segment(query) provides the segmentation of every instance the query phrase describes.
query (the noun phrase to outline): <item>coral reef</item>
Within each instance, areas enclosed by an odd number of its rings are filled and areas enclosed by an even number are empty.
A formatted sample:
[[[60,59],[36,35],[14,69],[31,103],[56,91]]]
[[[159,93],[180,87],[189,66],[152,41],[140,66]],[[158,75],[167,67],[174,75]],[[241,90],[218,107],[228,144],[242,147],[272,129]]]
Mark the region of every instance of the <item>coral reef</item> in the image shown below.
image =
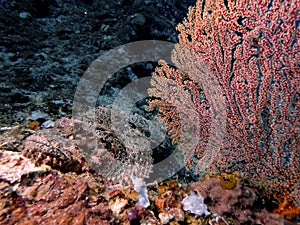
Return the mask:
[[[225,224],[232,225],[248,224],[276,225],[285,223],[283,218],[278,215],[273,214],[258,206],[256,202],[259,198],[253,190],[241,184],[236,176],[223,175],[219,177],[208,177],[203,181],[198,181],[187,186],[183,186],[175,180],[151,183],[144,187],[147,191],[150,205],[146,208],[137,204],[139,200],[138,193],[133,185],[124,186],[124,182],[118,183],[114,182],[98,173],[85,160],[83,154],[76,148],[76,152],[72,152],[76,143],[64,147],[61,142],[73,141],[74,126],[74,119],[63,118],[57,121],[54,128],[43,128],[25,139],[19,149],[24,152],[16,152],[0,148],[0,224],[42,224],[49,225],[54,223],[63,225],[104,224],[171,224],[175,225],[182,224]],[[203,206],[207,206],[208,213],[202,216],[196,215],[188,210],[184,210],[183,200],[187,198],[192,190],[204,198]],[[236,185],[229,185],[230,189],[223,189],[222,184],[224,177],[229,178]],[[66,164],[60,163],[66,160]]]
[[[53,168],[59,168],[63,171],[71,171],[75,172],[87,170],[87,166],[84,160],[80,151],[79,151],[75,140],[69,139],[64,137],[57,132],[57,129],[53,129],[49,130],[44,129],[39,131],[32,135],[27,138],[24,143],[23,155],[33,160],[37,166],[43,164],[51,166]]]
[[[33,160],[38,165],[44,164],[65,172],[83,172],[92,169],[112,180],[127,183],[131,183],[131,176],[137,176],[141,178],[147,177],[151,171],[152,161],[152,153],[149,141],[145,139],[143,132],[148,132],[147,122],[141,116],[135,115],[128,116],[114,109],[105,107],[99,107],[80,116],[81,121],[67,118],[62,118],[57,121],[53,129],[44,129],[38,130],[32,135],[25,139],[23,146],[19,148],[23,153],[23,155]],[[130,121],[125,123],[122,121]]]
[[[203,182],[198,182],[190,184],[191,189],[198,192],[204,199],[209,208],[212,213],[220,216],[227,217],[229,216],[232,223],[235,224],[282,224],[282,222],[279,215],[273,215],[267,212],[266,210],[256,211],[256,202],[258,197],[253,190],[243,185],[239,182],[237,182],[235,188],[229,190],[222,187],[221,180],[216,178],[211,178],[207,176]]]

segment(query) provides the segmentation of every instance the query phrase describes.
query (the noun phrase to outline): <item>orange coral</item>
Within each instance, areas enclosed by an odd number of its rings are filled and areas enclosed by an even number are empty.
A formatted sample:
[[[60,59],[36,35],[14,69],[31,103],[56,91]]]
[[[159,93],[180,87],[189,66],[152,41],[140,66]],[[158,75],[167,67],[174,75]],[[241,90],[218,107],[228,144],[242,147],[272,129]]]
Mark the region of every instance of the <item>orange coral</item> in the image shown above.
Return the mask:
[[[40,122],[36,121],[31,121],[29,122],[28,123],[28,128],[32,130],[35,130],[39,128],[40,126]]]
[[[291,221],[299,217],[300,217],[300,207],[292,205],[291,204],[289,201],[286,200],[282,202],[277,209],[274,210],[273,213],[279,214],[288,220],[292,220]]]

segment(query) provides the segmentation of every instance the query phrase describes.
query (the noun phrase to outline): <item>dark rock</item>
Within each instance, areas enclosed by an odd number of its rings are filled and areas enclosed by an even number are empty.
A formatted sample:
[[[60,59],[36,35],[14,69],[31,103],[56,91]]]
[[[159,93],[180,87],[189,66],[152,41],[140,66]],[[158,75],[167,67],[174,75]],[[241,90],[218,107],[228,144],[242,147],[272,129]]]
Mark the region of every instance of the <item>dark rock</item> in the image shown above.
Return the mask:
[[[148,39],[166,40],[176,42],[176,24],[182,20],[186,13],[188,6],[194,4],[195,0],[183,1],[176,0],[163,2],[159,0],[150,1],[130,0],[122,1],[64,0],[47,0],[11,1],[3,0],[0,4],[0,68],[2,72],[0,79],[3,84],[10,86],[11,92],[18,93],[24,96],[17,96],[16,104],[13,97],[7,98],[0,94],[1,104],[10,104],[10,111],[6,110],[4,106],[0,106],[0,124],[9,125],[17,122],[12,117],[4,114],[30,113],[31,110],[38,110],[49,111],[55,120],[66,114],[71,116],[71,111],[68,107],[60,108],[52,107],[51,101],[55,99],[73,99],[74,94],[80,77],[92,62],[105,50],[109,50],[117,46],[134,41]],[[124,84],[124,77],[125,71],[115,75],[116,84]],[[35,95],[43,96],[43,100],[37,104]],[[17,102],[27,103],[21,109]],[[120,89],[123,85],[115,85],[114,90]],[[27,14],[26,18],[20,17],[20,13]]]

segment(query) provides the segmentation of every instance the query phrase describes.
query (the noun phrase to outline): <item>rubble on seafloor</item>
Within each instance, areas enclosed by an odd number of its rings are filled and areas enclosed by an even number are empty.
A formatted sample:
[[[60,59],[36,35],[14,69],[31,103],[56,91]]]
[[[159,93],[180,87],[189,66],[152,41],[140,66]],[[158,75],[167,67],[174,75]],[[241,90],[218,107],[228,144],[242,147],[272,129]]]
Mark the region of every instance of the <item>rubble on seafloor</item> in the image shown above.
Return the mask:
[[[241,184],[239,180],[229,189],[224,189],[219,178],[207,177],[203,180],[185,186],[174,180],[153,183],[147,185],[147,189],[150,206],[145,208],[137,204],[139,195],[132,185],[122,186],[107,180],[90,168],[84,157],[80,155],[80,151],[70,137],[72,129],[56,125],[54,128],[44,129],[28,136],[19,136],[23,140],[18,141],[18,150],[6,147],[12,145],[0,145],[0,224],[6,225],[13,224],[50,224],[72,225],[89,224],[169,224],[173,225],[182,224],[208,224],[212,225],[237,224],[264,224],[269,225],[288,224],[283,218],[264,209],[257,209],[256,204],[258,197],[253,190]],[[192,192],[203,197],[205,206],[208,212],[201,216],[184,210],[182,202]],[[59,145],[58,141],[64,140],[67,144],[63,147]],[[5,131],[1,136],[0,140],[4,140]],[[40,142],[32,141],[40,138]],[[41,143],[48,143],[47,147]]]

